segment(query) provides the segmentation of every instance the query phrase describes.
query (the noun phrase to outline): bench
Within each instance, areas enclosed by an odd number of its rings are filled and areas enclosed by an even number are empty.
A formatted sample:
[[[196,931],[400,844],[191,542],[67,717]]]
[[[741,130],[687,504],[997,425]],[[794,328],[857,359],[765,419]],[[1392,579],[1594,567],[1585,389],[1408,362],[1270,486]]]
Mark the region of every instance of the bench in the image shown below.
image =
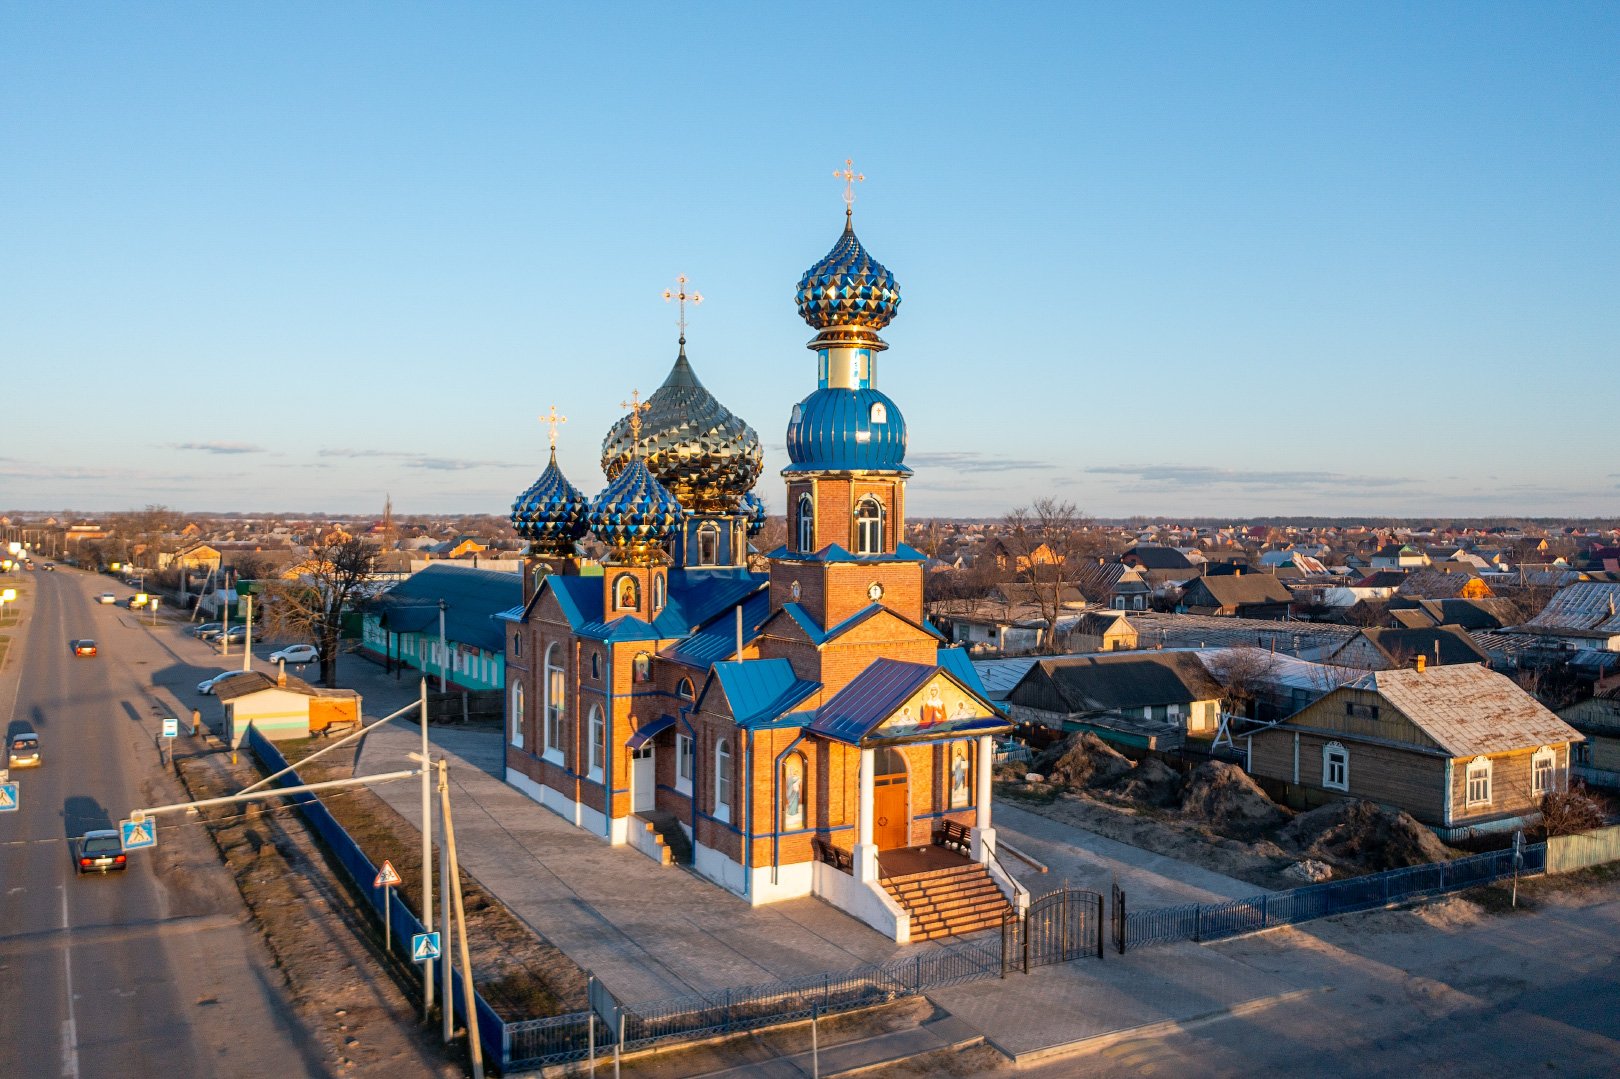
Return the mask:
[[[812,849],[817,859],[845,873],[853,873],[853,857],[851,852],[815,836],[812,840]]]
[[[964,855],[971,855],[971,832],[968,827],[954,821],[946,820],[940,822],[933,831],[933,844],[957,850]]]

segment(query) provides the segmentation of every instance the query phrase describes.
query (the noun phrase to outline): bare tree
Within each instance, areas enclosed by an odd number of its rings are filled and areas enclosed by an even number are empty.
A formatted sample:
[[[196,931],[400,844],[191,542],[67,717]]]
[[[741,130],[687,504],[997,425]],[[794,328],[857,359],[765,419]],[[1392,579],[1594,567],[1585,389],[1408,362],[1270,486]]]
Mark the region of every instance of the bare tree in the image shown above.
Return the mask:
[[[263,597],[267,631],[313,642],[318,650],[320,668],[319,681],[330,688],[336,685],[337,655],[345,610],[360,608],[370,593],[369,586],[377,568],[379,550],[361,537],[334,536],[311,547],[307,560],[299,567],[297,579],[267,583]]]
[[[276,572],[276,563],[271,559],[258,552],[248,552],[237,555],[233,560],[233,568],[239,580],[261,580],[274,576]]]
[[[1583,784],[1577,783],[1569,789],[1548,791],[1541,799],[1542,824],[1548,836],[1558,836],[1593,830],[1602,827],[1606,819],[1605,808],[1587,792]]]
[[[1211,674],[1223,687],[1228,712],[1256,719],[1255,703],[1271,687],[1277,662],[1274,654],[1258,647],[1243,646],[1225,649],[1213,656],[1208,665]]]
[[[1007,568],[1015,578],[1027,585],[1033,602],[1048,627],[1042,645],[1046,652],[1053,653],[1058,649],[1057,619],[1063,607],[1064,593],[1075,586],[1079,567],[1095,555],[1102,543],[1089,518],[1080,513],[1072,502],[1060,501],[1048,497],[1038,499],[1026,507],[1016,508],[1006,516],[998,538],[1008,554]]]

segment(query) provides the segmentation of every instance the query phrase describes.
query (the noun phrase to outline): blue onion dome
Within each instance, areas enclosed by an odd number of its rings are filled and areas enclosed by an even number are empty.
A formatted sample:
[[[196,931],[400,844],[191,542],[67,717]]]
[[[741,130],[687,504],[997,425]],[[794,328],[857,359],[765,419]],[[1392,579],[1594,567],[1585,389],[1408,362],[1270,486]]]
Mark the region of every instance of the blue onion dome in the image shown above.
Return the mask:
[[[611,481],[638,455],[652,474],[689,512],[732,513],[757,480],[763,468],[762,446],[755,430],[720,404],[698,379],[686,356],[683,337],[679,354],[666,380],[646,401],[650,407],[641,417],[639,444],[633,437],[628,416],[617,421],[605,436],[602,449],[602,468]]]
[[[906,445],[905,419],[892,400],[876,389],[820,388],[794,407],[786,435],[787,450],[792,463],[786,472],[834,470],[869,470],[911,472],[903,464]]]
[[[767,520],[767,509],[763,500],[751,490],[743,496],[738,510],[747,517],[747,535],[752,536],[758,535],[763,529]]]
[[[532,550],[538,553],[568,553],[589,529],[588,515],[589,503],[587,497],[569,482],[559,468],[553,447],[548,466],[537,480],[517,498],[512,507],[511,521],[519,536],[530,542]]]
[[[591,503],[589,514],[590,527],[594,534],[622,558],[627,552],[634,561],[646,561],[653,550],[663,544],[675,530],[683,515],[682,505],[659,482],[640,460],[632,459]]]
[[[829,253],[804,273],[797,286],[796,301],[800,315],[811,327],[820,330],[838,326],[856,326],[879,331],[895,318],[901,300],[899,286],[893,274],[869,255],[854,233],[851,220],[846,219],[846,228]]]

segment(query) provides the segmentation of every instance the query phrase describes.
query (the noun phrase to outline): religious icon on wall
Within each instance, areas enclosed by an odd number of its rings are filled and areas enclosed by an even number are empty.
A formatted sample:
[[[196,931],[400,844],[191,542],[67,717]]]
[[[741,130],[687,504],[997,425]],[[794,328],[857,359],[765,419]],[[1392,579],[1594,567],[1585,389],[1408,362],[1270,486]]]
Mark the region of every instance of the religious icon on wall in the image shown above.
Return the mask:
[[[969,800],[968,791],[968,746],[963,743],[954,743],[951,748],[950,787],[950,804],[954,807],[966,806]]]
[[[937,683],[929,686],[926,698],[920,709],[920,715],[919,728],[927,729],[945,721],[945,710],[939,685]]]
[[[790,828],[803,826],[804,815],[803,794],[803,763],[798,757],[794,756],[789,758],[785,765],[786,777],[784,788],[784,804],[783,808],[784,826]]]

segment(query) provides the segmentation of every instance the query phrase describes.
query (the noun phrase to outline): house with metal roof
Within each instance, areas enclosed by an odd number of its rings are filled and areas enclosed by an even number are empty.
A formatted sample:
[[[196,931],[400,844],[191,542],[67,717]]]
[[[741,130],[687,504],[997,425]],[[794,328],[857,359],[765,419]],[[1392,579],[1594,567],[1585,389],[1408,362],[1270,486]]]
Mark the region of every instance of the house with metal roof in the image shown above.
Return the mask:
[[[1163,750],[1180,749],[1188,736],[1211,737],[1217,728],[1223,690],[1192,651],[1171,651],[1072,656],[1034,661],[1007,697],[1010,718],[1066,732],[1089,731],[1126,748]]]
[[[474,691],[504,691],[506,643],[503,625],[496,618],[521,602],[523,582],[518,574],[473,568],[448,562],[428,565],[379,595],[362,616],[361,650],[386,666],[417,671],[433,680],[443,679],[446,687]]]

